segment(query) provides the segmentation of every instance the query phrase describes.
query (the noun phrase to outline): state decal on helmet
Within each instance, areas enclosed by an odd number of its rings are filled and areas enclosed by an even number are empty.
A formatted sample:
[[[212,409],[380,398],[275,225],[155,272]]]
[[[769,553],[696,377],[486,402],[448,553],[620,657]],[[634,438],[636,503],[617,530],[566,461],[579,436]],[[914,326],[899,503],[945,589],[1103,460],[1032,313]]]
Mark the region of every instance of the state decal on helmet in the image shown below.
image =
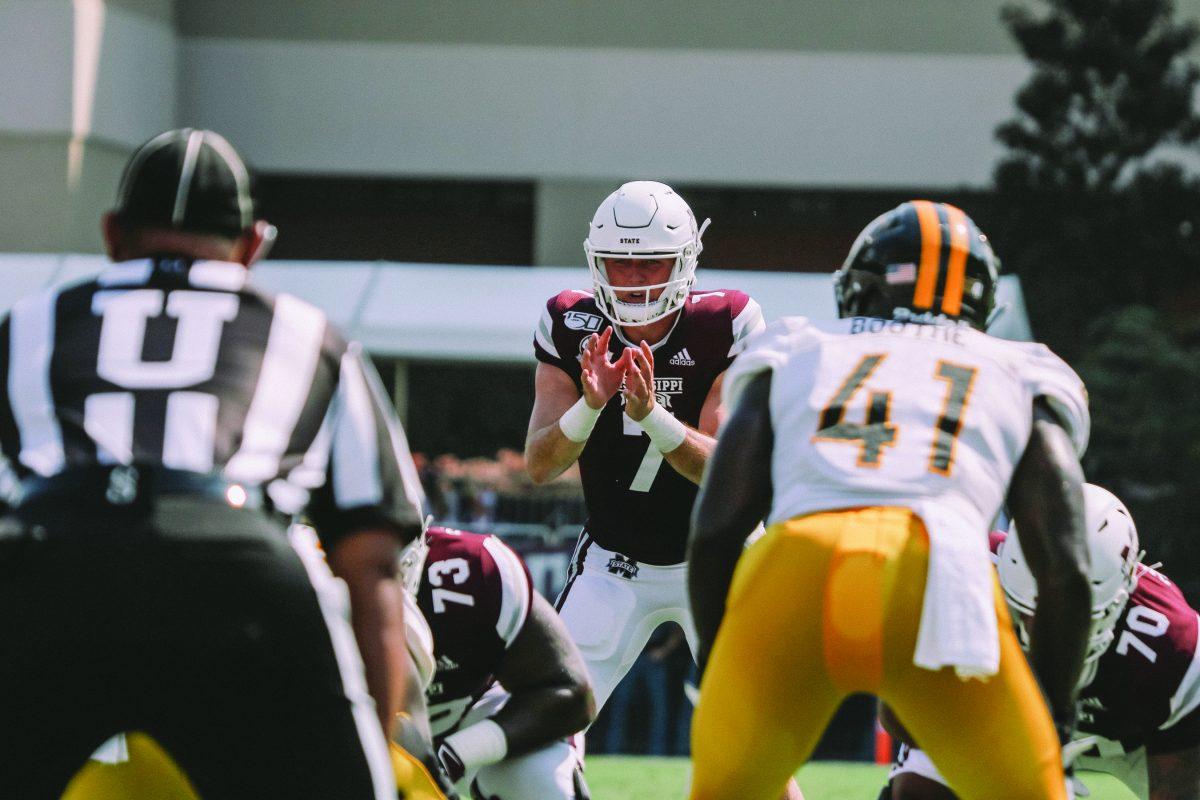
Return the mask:
[[[917,321],[960,320],[985,331],[993,316],[999,263],[986,236],[962,210],[948,204],[922,200],[908,201],[872,221],[857,237],[841,269],[834,273],[835,295],[840,317],[867,316]]]
[[[1099,486],[1086,483],[1084,490],[1087,545],[1090,557],[1089,582],[1091,590],[1091,622],[1084,665],[1093,665],[1108,648],[1114,637],[1114,630],[1137,583],[1136,567],[1142,556],[1136,527],[1128,510],[1116,496]],[[1020,547],[1017,529],[1015,524],[998,552],[999,579],[1006,599],[1014,614],[1014,620],[1022,645],[1028,647],[1028,620],[1035,615],[1037,604],[1037,586]]]
[[[623,184],[600,204],[590,224],[589,234],[584,247],[599,309],[614,323],[621,325],[643,325],[665,318],[682,307],[694,283],[697,260],[702,249],[701,238],[710,221],[706,219],[699,228],[688,204],[666,184],[653,181],[634,181]],[[604,261],[606,258],[629,259],[675,259],[667,281],[644,286],[612,286]],[[628,302],[617,298],[617,291],[635,293],[644,291],[646,300],[640,302]],[[656,299],[651,296],[658,289],[662,290]]]

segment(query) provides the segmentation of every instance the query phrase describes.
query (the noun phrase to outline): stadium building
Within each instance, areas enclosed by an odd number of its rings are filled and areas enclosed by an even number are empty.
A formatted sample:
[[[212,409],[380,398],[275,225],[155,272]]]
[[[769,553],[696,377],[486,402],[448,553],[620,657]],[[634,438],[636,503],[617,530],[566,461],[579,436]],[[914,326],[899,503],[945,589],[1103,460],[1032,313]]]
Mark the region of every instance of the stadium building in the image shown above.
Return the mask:
[[[311,299],[370,349],[435,483],[454,496],[441,510],[461,522],[538,538],[525,549],[539,586],[550,593],[565,572],[559,538],[576,531],[582,506],[571,481],[536,493],[515,479],[532,398],[533,330],[543,303],[562,287],[589,287],[581,243],[596,204],[623,180],[648,177],[671,183],[712,226],[705,236],[698,288],[738,287],[760,300],[768,320],[785,314],[834,315],[829,278],[868,219],[908,198],[929,197],[962,205],[985,231],[995,213],[990,176],[1002,149],[993,130],[1013,113],[1013,97],[1031,70],[1000,19],[1002,0],[812,0],[741,5],[710,1],[547,0],[517,3],[291,0],[4,0],[0,13],[0,308],[37,287],[93,274],[101,264],[98,216],[112,205],[121,168],[134,148],[157,131],[181,125],[223,132],[259,172],[264,215],[281,230],[272,258],[254,271],[263,287]],[[1011,306],[1000,335],[1031,338],[1019,284],[1007,277],[1000,300]],[[832,752],[851,755],[871,746],[853,726]],[[1178,0],[1179,16],[1200,18],[1200,0]]]

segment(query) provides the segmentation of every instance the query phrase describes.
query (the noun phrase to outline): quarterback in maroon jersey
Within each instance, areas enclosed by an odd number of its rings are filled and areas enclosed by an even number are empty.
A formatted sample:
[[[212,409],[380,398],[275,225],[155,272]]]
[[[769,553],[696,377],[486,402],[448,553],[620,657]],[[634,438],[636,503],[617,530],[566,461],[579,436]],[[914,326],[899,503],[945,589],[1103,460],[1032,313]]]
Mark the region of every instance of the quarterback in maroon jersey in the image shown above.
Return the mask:
[[[1200,653],[1197,648],[1200,619],[1175,584],[1157,570],[1136,562],[1140,551],[1135,526],[1123,504],[1104,489],[1091,485],[1085,486],[1093,594],[1093,627],[1083,674],[1076,739],[1068,748],[1080,753],[1073,763],[1079,769],[1106,772],[1120,779],[1141,800],[1194,800],[1200,797]],[[891,774],[891,789],[883,795],[894,800],[947,800],[955,797],[927,756],[921,751],[904,745]],[[1030,577],[1016,538],[993,535],[1001,582],[1022,638],[1036,608],[1036,585]]]
[[[584,244],[594,290],[563,292],[548,300],[535,333],[536,394],[525,451],[529,473],[536,482],[550,481],[578,459],[588,513],[557,608],[586,661],[598,704],[602,705],[639,654],[653,630],[669,620],[680,624],[694,650],[695,637],[686,595],[684,553],[697,484],[712,450],[720,413],[720,382],[732,359],[764,324],[757,302],[737,290],[692,291],[704,225],[698,226],[690,208],[670,187],[650,180],[626,183],[600,204]]]
[[[533,589],[528,570],[519,557],[496,537],[436,527],[426,531],[427,549],[416,600],[432,632],[434,673],[426,693],[431,739],[440,765],[464,796],[501,800],[587,800],[579,759],[565,738],[590,723],[595,713],[584,665],[551,605]]]

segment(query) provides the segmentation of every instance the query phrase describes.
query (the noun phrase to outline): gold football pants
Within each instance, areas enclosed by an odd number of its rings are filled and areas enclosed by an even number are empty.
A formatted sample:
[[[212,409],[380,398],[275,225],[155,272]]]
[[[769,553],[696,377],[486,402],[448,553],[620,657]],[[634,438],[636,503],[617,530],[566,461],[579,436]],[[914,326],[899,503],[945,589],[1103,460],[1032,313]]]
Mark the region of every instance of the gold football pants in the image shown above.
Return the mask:
[[[61,800],[128,800],[138,798],[153,798],[157,800],[197,800],[197,795],[187,779],[168,755],[151,737],[141,733],[131,733],[126,736],[129,759],[121,763],[111,764],[89,760],[74,777]]]
[[[197,800],[197,795],[187,779],[167,754],[149,737],[140,733],[127,734],[129,757],[125,762],[112,765],[89,760],[71,782],[62,800],[132,800],[136,798],[159,800]],[[439,789],[425,767],[405,751],[392,742],[390,749],[398,786],[407,800],[444,800],[445,796]]]
[[[402,797],[406,800],[445,800],[445,796],[438,787],[436,782],[428,770],[419,760],[395,743],[391,741],[389,748],[394,770],[396,774],[398,786],[403,792]]]
[[[692,732],[693,772],[692,800],[776,800],[788,779],[809,757],[829,720],[846,695],[858,692],[875,694],[888,703],[963,800],[1063,800],[1066,796],[1057,737],[1039,689],[1021,651],[996,581],[996,612],[1000,620],[1000,669],[989,680],[960,680],[952,669],[928,670],[913,665],[929,555],[928,536],[920,519],[905,508],[874,507],[802,516],[770,527],[765,536],[742,555],[729,593],[727,610],[702,681]]]

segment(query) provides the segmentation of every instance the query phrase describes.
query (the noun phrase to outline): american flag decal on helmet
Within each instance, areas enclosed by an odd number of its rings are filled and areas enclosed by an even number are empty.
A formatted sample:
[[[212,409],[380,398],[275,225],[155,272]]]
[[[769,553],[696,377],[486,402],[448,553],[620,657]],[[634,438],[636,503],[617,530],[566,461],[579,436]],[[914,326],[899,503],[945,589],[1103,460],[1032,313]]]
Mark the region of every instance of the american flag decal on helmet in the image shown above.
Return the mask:
[[[912,283],[916,281],[917,273],[917,268],[915,264],[911,263],[891,264],[886,265],[885,279],[888,284],[895,284]]]

